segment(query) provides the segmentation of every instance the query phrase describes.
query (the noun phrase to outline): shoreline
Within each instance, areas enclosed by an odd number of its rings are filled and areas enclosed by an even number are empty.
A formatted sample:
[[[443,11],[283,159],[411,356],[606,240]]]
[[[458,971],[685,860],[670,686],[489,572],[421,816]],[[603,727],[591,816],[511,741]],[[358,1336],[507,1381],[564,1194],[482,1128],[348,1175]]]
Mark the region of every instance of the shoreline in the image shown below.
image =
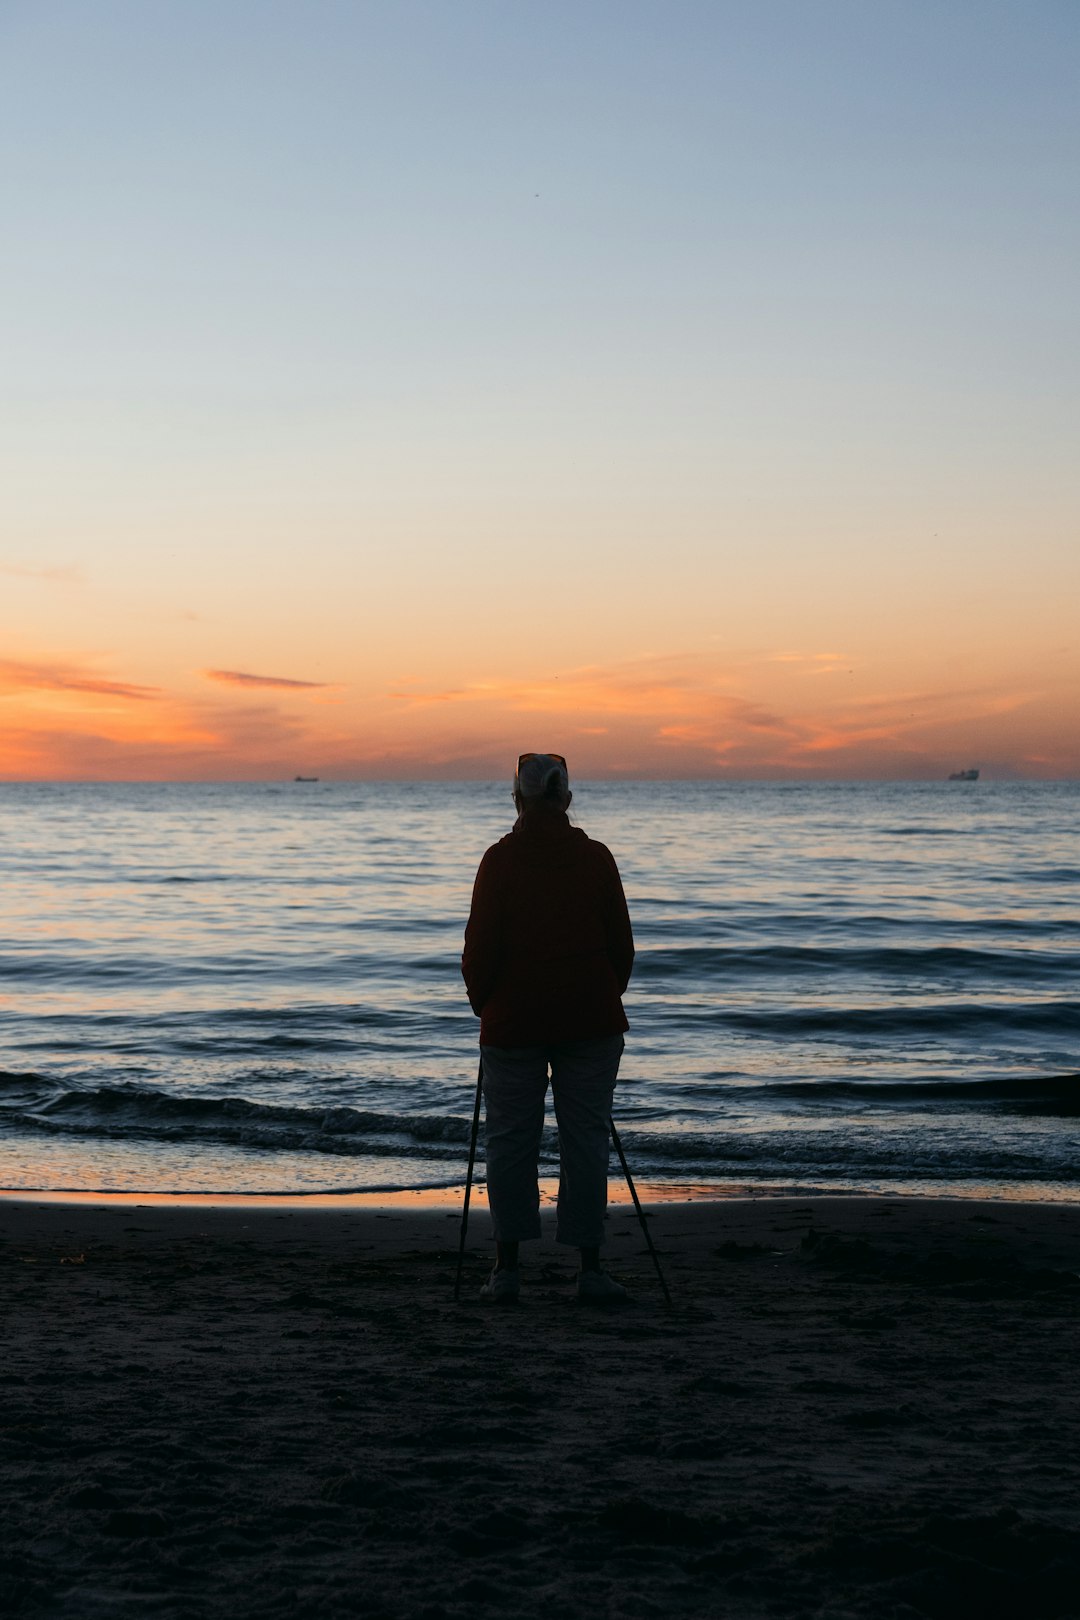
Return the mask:
[[[138,1205],[164,1208],[311,1209],[347,1210],[383,1209],[461,1211],[464,1195],[464,1183],[444,1187],[343,1192],[190,1191],[179,1189],[0,1188],[0,1208],[19,1203],[83,1206],[102,1205]],[[702,1183],[663,1183],[635,1181],[640,1201],[645,1208],[690,1204],[776,1203],[784,1201],[865,1200],[1049,1207],[1080,1210],[1080,1189],[1075,1196],[1061,1197],[1059,1186],[1048,1192],[1034,1192],[1030,1184],[1013,1189],[979,1184],[945,1189],[939,1183],[922,1191],[905,1184],[894,1191],[836,1186],[794,1187],[790,1184]],[[609,1188],[608,1211],[632,1208],[632,1199],[624,1182]],[[559,1182],[552,1177],[540,1181],[541,1211],[555,1207]],[[488,1213],[485,1185],[473,1183],[469,1216]]]

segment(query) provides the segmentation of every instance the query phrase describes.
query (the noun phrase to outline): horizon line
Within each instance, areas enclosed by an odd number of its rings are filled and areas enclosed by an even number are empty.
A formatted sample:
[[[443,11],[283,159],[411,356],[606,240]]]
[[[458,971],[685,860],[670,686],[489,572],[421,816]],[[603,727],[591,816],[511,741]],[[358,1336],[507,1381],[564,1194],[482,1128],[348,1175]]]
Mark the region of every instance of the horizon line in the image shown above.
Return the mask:
[[[158,777],[0,777],[0,787],[153,786],[321,786],[398,785],[504,785],[513,778],[510,771],[504,776],[418,776],[414,775],[372,776]],[[571,780],[580,784],[631,783],[699,783],[712,786],[739,785],[772,786],[891,786],[957,782],[948,775],[840,777],[780,776],[726,776],[621,774],[578,775]],[[980,768],[979,785],[990,783],[1001,786],[1080,783],[1080,775],[1049,776],[985,775]]]

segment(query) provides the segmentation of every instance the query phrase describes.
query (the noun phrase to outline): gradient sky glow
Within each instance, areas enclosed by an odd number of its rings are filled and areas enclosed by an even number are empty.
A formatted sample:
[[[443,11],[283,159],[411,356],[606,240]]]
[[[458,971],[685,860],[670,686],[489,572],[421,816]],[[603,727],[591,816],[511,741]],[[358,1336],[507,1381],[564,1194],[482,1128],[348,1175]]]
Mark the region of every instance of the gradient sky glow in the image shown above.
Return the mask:
[[[1080,775],[1080,577],[1077,325],[1080,9],[1073,0],[302,0],[0,0],[0,203],[0,778],[506,776],[520,748],[559,748],[579,776],[934,777],[968,764],[1000,777]]]

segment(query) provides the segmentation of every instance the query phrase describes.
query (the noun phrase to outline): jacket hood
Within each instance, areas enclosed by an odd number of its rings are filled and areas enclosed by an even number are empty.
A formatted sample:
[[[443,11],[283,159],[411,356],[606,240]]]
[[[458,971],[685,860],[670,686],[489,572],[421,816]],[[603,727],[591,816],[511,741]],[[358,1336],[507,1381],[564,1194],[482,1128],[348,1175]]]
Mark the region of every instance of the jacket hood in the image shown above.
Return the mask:
[[[534,814],[519,818],[507,839],[516,857],[531,866],[561,867],[575,865],[584,858],[589,839],[583,830],[571,826],[564,812]]]

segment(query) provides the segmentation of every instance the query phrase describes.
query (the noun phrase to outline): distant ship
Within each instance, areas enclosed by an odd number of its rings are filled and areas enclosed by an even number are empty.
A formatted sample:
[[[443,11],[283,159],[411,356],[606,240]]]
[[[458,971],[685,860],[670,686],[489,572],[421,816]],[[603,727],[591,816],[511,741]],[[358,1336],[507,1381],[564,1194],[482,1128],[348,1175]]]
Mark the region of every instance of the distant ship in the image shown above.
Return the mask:
[[[294,782],[299,783],[312,783],[320,781],[318,777],[310,776],[296,775],[294,778]]]
[[[978,768],[970,768],[950,773],[948,780],[953,781],[978,781],[980,773]]]

